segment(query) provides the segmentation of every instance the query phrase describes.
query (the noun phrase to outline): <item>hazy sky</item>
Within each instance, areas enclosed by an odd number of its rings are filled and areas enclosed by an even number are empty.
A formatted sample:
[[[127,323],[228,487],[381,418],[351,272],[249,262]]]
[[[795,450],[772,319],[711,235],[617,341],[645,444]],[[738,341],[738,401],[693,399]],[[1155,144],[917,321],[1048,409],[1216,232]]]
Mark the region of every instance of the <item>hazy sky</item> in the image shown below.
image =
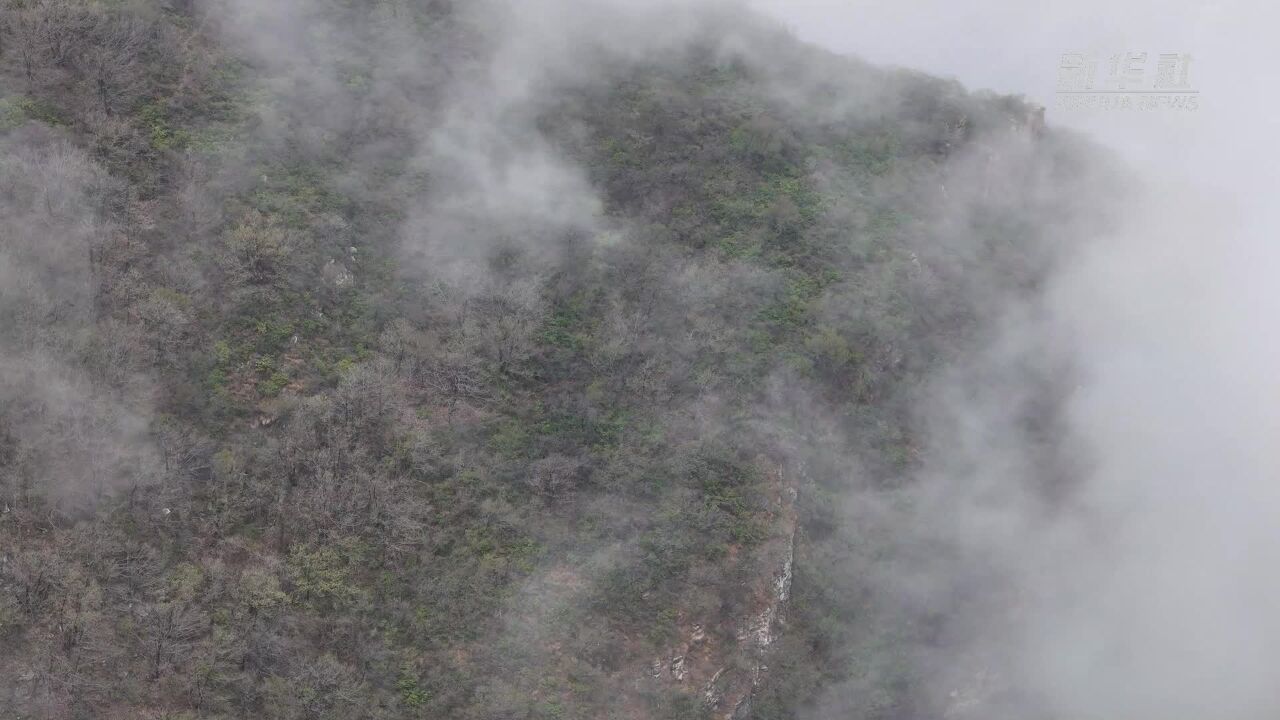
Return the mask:
[[[1085,129],[1135,160],[1165,170],[1211,165],[1217,171],[1225,167],[1222,156],[1245,146],[1246,139],[1261,140],[1275,130],[1275,120],[1265,116],[1276,108],[1270,81],[1277,64],[1272,37],[1280,22],[1280,5],[1262,0],[1077,0],[1054,3],[1014,2],[1007,0],[907,0],[895,3],[876,0],[751,0],[759,7],[779,17],[805,39],[879,63],[908,66],[958,78],[967,86],[1022,94],[1049,107],[1049,122]],[[1060,55],[1073,50],[1095,50],[1105,55],[1128,51],[1149,53],[1152,69],[1156,53],[1189,53],[1193,59],[1190,82],[1201,91],[1202,106],[1196,113],[1063,110],[1053,104]]]

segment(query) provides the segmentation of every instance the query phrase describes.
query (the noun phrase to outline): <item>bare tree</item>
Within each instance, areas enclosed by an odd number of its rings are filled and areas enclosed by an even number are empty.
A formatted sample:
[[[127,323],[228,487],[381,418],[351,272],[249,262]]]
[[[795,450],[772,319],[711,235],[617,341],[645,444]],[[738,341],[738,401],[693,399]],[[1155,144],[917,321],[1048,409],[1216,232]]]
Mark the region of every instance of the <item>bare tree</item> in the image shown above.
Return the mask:
[[[146,71],[140,60],[143,53],[149,46],[153,30],[152,24],[133,16],[100,14],[94,15],[85,35],[87,42],[80,52],[77,63],[81,72],[90,84],[104,114],[110,118],[121,103],[134,97],[143,82],[142,74]]]
[[[150,679],[158,679],[174,662],[180,662],[207,627],[207,619],[186,601],[171,601],[143,606],[136,614],[139,639],[147,663]]]

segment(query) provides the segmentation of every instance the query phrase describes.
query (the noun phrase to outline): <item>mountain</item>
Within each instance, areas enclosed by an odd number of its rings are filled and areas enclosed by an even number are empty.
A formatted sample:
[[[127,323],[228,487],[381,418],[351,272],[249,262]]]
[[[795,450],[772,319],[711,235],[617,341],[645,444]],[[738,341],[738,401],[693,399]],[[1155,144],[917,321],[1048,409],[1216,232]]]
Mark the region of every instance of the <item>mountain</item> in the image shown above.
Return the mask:
[[[1028,702],[988,662],[965,655],[975,606],[993,607],[1008,589],[980,574],[920,509],[936,487],[939,391],[1018,378],[1029,391],[1010,398],[1010,436],[1034,448],[1039,480],[1025,491],[1050,502],[1069,480],[1072,460],[1052,438],[1070,373],[982,364],[1011,315],[1031,324],[1046,275],[1081,239],[1104,231],[1117,209],[1095,201],[1122,185],[1106,155],[1044,123],[1043,108],[906,70],[879,68],[812,47],[732,4],[286,0],[5,0],[0,26],[0,716],[18,718],[995,718]]]

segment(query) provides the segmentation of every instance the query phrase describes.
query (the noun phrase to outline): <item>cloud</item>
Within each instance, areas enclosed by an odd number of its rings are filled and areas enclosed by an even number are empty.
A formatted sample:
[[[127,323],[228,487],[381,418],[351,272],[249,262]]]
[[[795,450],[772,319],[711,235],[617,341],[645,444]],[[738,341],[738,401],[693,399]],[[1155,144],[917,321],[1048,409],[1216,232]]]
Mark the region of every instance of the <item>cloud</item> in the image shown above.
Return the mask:
[[[65,509],[77,507],[105,493],[149,480],[154,469],[154,449],[149,439],[150,401],[147,385],[111,357],[122,352],[127,333],[113,322],[98,322],[95,306],[100,278],[92,266],[116,237],[116,229],[104,209],[116,189],[107,174],[58,132],[32,124],[6,137],[0,162],[0,233],[5,239],[0,254],[0,430],[7,469],[2,487],[7,508],[38,498]]]
[[[985,705],[964,703],[986,684],[1023,697],[1011,714],[1071,718],[1264,718],[1276,714],[1279,653],[1274,642],[1280,532],[1273,520],[1277,505],[1274,402],[1277,344],[1267,326],[1280,301],[1269,276],[1276,259],[1275,164],[1259,155],[1275,133],[1275,98],[1261,90],[1264,38],[1276,10],[1261,3],[1124,4],[1073,4],[1042,8],[999,2],[958,5],[920,2],[902,6],[818,1],[765,5],[806,36],[865,57],[953,74],[971,85],[1021,91],[1048,102],[1059,53],[1075,48],[1192,53],[1205,106],[1197,115],[1050,112],[1050,122],[1081,127],[1115,147],[1139,180],[1119,195],[1085,193],[1085,201],[1116,209],[1116,227],[1061,255],[1041,295],[1004,313],[989,349],[940,378],[919,407],[935,419],[925,503],[914,505],[909,522],[960,557],[954,567],[931,566],[927,594],[993,568],[987,582],[1009,588],[967,608],[971,629],[956,655],[939,649],[943,663],[964,668],[937,675],[960,717],[999,717],[999,702],[988,691]],[[1026,417],[1018,411],[1042,375],[1066,368],[1071,380],[1051,442],[1069,455],[1068,488],[1047,498],[1040,491],[1055,472],[1026,438]],[[1107,29],[1094,30],[1090,17],[1108,16]]]

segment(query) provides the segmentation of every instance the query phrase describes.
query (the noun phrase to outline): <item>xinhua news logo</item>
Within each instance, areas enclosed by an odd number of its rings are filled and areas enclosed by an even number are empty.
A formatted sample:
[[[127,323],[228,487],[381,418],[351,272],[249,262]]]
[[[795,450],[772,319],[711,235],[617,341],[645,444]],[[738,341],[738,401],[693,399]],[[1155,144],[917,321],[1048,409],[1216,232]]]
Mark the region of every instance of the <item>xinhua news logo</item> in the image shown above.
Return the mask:
[[[1058,68],[1056,102],[1060,109],[1149,111],[1160,110],[1194,112],[1200,107],[1200,93],[1191,80],[1192,56],[1184,53],[1121,52],[1105,56],[1089,52],[1067,52],[1062,54]]]

